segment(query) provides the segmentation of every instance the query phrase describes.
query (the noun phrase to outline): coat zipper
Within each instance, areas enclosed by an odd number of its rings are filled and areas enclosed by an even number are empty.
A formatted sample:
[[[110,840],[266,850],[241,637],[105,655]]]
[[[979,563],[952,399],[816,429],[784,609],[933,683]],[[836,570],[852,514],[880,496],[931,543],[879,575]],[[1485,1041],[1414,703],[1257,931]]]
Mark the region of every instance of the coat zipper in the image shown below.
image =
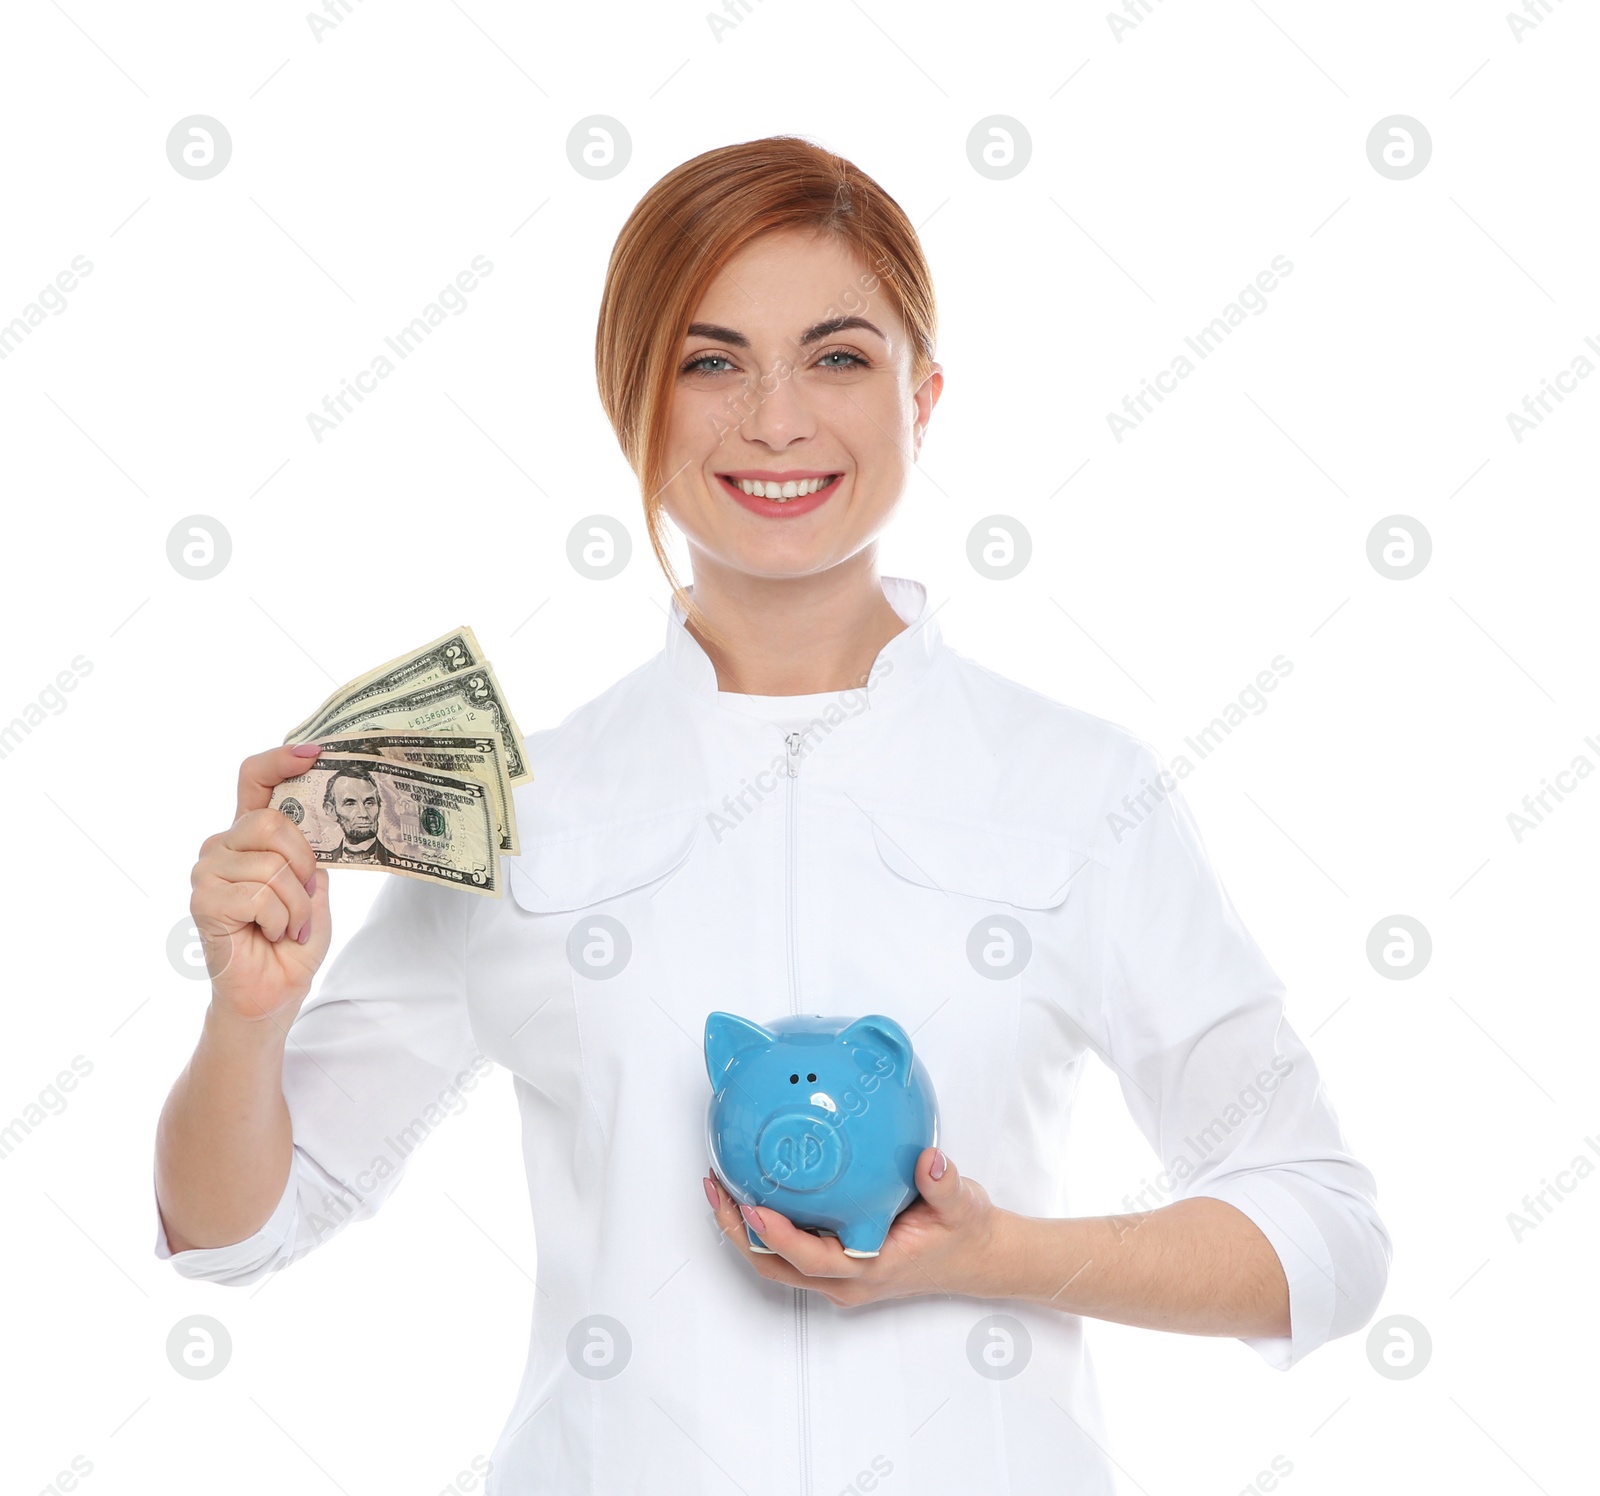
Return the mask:
[[[797,778],[802,735],[798,730],[786,734],[788,778],[786,800],[786,948],[791,1015],[799,1013],[798,970],[795,930],[795,855]],[[799,1457],[802,1496],[812,1496],[809,1422],[809,1390],[807,1352],[808,1306],[806,1289],[794,1288],[800,1438]]]

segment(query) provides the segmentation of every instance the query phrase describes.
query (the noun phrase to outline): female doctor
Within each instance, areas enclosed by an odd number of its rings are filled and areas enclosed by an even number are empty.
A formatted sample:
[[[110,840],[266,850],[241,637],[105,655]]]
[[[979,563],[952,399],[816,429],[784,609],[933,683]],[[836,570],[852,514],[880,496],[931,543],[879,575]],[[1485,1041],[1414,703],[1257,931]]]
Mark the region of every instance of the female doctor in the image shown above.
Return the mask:
[[[1277,1369],[1366,1324],[1382,1296],[1391,1251],[1369,1171],[1349,1153],[1311,1055],[1283,1018],[1284,989],[1229,902],[1168,766],[1130,732],[1001,677],[945,645],[922,584],[878,574],[877,538],[899,506],[942,386],[929,267],[901,207],[855,165],[799,138],[773,137],[705,152],[655,183],[623,226],[608,267],[595,351],[601,399],[641,485],[652,544],[674,590],[663,651],[525,744],[537,780],[516,790],[525,843],[500,902],[393,875],[304,1008],[331,935],[327,879],[298,828],[267,808],[271,788],[315,759],[316,744],[275,748],[244,760],[234,823],[202,843],[190,903],[214,980],[200,1040],[163,1111],[156,1144],[157,1252],[188,1277],[246,1285],[379,1209],[433,1121],[494,1062],[514,1073],[540,1260],[527,1371],[494,1456],[490,1491],[835,1496],[839,1491],[1111,1493],[1114,1479],[1081,1317],[1244,1341]],[[943,1133],[916,1163],[918,1192],[875,1258],[854,1257],[769,1209],[740,1211],[706,1166],[704,1017],[718,1008],[748,1016],[889,1014],[909,1032],[939,1095]],[[1062,1159],[1074,1093],[1090,1054],[1110,1066],[1159,1163],[1125,1215],[1074,1218]],[[693,587],[674,579],[660,536],[663,510],[688,540]]]

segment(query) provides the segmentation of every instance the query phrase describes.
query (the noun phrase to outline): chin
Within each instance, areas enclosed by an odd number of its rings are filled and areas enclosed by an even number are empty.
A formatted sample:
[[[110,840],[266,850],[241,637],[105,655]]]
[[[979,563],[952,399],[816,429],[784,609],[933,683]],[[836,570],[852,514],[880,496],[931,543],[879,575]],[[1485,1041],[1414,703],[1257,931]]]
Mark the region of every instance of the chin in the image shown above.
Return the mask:
[[[835,546],[801,545],[769,545],[722,552],[722,564],[732,571],[765,579],[799,578],[825,571],[841,558]]]

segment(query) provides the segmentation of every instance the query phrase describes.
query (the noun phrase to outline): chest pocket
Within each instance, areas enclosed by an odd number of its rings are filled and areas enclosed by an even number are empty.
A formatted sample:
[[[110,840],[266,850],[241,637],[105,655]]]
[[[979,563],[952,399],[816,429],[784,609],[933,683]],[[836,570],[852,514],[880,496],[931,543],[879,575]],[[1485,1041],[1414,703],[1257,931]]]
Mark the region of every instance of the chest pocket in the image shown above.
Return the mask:
[[[884,1011],[903,1025],[933,1080],[950,1149],[971,1176],[1005,1186],[1012,1170],[1023,1168],[1028,1137],[1057,1125],[1071,1090],[1070,1065],[1086,1043],[1086,1025],[1099,1000],[1093,949],[1084,932],[1097,905],[1099,858],[1061,838],[1030,834],[1028,828],[853,799],[852,813],[866,813],[870,846],[860,846],[876,893],[865,913],[836,904],[829,913],[836,928],[848,933],[847,947],[810,972],[825,995],[844,994],[850,1011]]]
[[[505,860],[511,896],[522,909],[541,914],[580,910],[656,882],[676,872],[690,857],[704,823],[701,813],[677,811],[572,833],[543,836],[535,828],[524,839],[529,848],[519,857]]]
[[[914,812],[874,808],[868,812],[875,849],[882,863],[900,879],[939,892],[1031,910],[1052,910],[1067,902],[1077,881],[1099,858],[1063,843],[1047,841],[1018,832]]]

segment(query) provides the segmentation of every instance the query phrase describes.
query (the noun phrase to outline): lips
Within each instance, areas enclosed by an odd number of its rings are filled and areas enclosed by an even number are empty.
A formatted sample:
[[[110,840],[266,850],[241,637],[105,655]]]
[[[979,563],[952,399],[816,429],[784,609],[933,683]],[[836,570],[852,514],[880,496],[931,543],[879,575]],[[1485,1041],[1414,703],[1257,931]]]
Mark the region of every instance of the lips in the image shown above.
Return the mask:
[[[717,474],[717,478],[727,493],[748,510],[764,516],[795,516],[811,511],[827,501],[841,485],[843,474],[798,470],[789,472],[766,470]]]

